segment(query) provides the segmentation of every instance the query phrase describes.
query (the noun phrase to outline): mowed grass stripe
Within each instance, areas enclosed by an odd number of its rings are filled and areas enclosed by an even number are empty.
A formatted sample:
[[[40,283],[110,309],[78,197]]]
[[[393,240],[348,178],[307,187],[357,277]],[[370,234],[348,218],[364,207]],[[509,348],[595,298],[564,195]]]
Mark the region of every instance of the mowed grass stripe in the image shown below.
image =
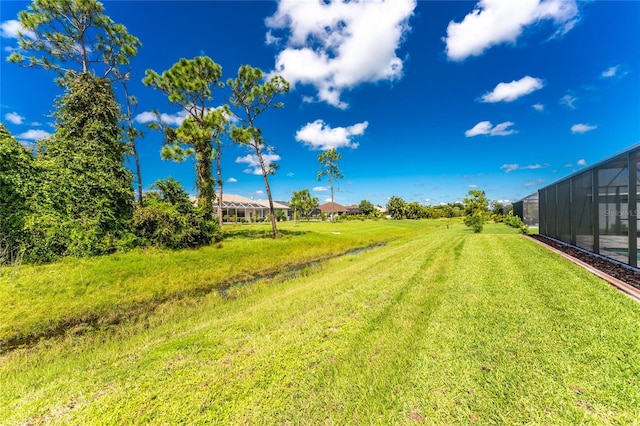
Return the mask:
[[[634,423],[639,416],[640,344],[637,331],[640,315],[638,306],[589,274],[518,235],[489,233],[500,226],[478,236],[461,227],[444,229],[353,256],[334,259],[296,279],[281,283],[262,283],[235,291],[233,301],[222,301],[215,295],[169,303],[142,321],[117,327],[112,333],[97,333],[40,345],[30,350],[16,351],[0,359],[0,380],[13,386],[0,389],[0,420],[11,423],[120,424],[172,423],[273,424],[462,424],[472,423],[589,424]]]

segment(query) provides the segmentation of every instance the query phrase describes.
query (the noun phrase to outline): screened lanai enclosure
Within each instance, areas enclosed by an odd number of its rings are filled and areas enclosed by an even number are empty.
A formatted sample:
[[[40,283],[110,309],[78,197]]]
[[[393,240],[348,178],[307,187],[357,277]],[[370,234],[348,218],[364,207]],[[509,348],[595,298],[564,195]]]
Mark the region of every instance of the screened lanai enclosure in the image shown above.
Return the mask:
[[[540,234],[547,236],[638,268],[638,212],[640,208],[640,174],[640,144],[555,183],[539,190]]]

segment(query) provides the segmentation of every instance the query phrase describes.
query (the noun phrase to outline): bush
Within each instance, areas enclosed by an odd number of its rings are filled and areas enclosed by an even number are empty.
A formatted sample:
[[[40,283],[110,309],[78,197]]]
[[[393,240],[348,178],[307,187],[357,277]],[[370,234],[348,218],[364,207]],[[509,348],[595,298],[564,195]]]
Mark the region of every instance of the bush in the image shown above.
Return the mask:
[[[526,234],[530,231],[528,227],[522,220],[519,216],[513,215],[513,212],[509,212],[505,217],[504,222],[507,225],[518,229],[522,232],[520,233]]]
[[[145,206],[134,209],[133,222],[133,230],[136,236],[141,239],[142,245],[152,245],[172,249],[197,247],[221,240],[221,234],[219,225],[216,221],[206,219],[206,212],[197,209],[189,200],[188,195],[177,181],[170,178],[166,180],[160,180],[151,186],[159,190],[145,195]]]

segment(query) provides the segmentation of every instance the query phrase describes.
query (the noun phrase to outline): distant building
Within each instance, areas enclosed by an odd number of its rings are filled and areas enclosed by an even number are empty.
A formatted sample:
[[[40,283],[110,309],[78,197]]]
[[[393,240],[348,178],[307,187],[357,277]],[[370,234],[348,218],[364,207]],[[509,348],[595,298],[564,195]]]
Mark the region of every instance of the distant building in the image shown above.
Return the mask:
[[[539,194],[536,192],[520,200],[513,203],[513,214],[518,217],[528,226],[539,226]]]
[[[342,214],[347,214],[349,210],[346,206],[333,202],[330,202],[320,205],[315,209],[318,214],[324,213],[329,215],[333,214],[335,216]]]
[[[225,222],[236,222],[240,221],[253,222],[264,220],[269,213],[269,204],[268,200],[253,200],[239,195],[223,193],[222,217]],[[274,210],[277,215],[281,210],[288,221],[290,217],[289,207],[274,200]],[[214,204],[215,214],[219,216],[217,200]]]

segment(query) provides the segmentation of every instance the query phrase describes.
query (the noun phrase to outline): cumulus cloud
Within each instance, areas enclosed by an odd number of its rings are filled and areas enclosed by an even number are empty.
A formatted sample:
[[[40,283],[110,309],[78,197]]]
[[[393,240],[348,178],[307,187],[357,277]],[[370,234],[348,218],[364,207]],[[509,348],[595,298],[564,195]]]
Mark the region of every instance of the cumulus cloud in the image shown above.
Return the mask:
[[[481,97],[482,102],[492,103],[499,102],[511,102],[523,96],[531,93],[542,88],[545,85],[541,79],[529,76],[525,76],[519,80],[506,83],[500,83],[490,92],[485,94]]]
[[[333,128],[328,125],[322,120],[318,119],[311,123],[308,123],[296,132],[295,140],[302,142],[313,150],[320,150],[324,151],[336,148],[346,147],[354,149],[358,147],[358,143],[352,141],[353,137],[363,135],[369,123],[366,121],[346,127],[339,127]]]
[[[576,0],[480,0],[472,11],[459,23],[451,21],[447,28],[447,35],[444,39],[448,58],[455,61],[461,61],[471,56],[478,56],[484,53],[488,48],[505,43],[514,44],[524,31],[526,27],[532,26],[543,21],[552,21],[557,30],[551,37],[564,34],[573,28],[579,19],[579,12]]]
[[[544,164],[520,165],[516,163],[512,164],[503,164],[500,168],[501,170],[505,170],[505,173],[509,173],[513,171],[520,170],[533,170],[545,168],[549,167],[549,164],[546,163]]]
[[[581,166],[585,166],[587,164],[585,159],[581,159],[577,161],[577,165]]]
[[[321,186],[316,186],[318,187],[314,187],[313,190],[315,192],[325,192],[329,190],[330,189],[329,187]]]
[[[187,111],[179,111],[178,113],[172,114],[160,113],[160,119],[164,124],[171,125],[180,126],[187,116]],[[156,122],[158,119],[157,115],[153,112],[149,111],[145,111],[140,113],[135,116],[135,121],[139,123],[144,124],[152,122]]]
[[[28,38],[35,39],[35,35],[32,30],[28,30],[17,20],[8,20],[0,23],[0,36],[6,38],[11,38],[18,39],[20,34],[22,34]]]
[[[477,189],[478,187],[478,186],[474,184],[470,184],[469,186],[468,184],[468,188],[473,189]]]
[[[576,109],[575,102],[576,104],[577,99],[578,98],[570,94],[567,94],[560,99],[560,103],[571,109]]]
[[[571,128],[571,132],[574,134],[582,134],[596,129],[597,127],[598,126],[594,125],[578,123],[579,124],[574,124]]]
[[[510,122],[504,122],[493,126],[490,121],[483,121],[478,123],[472,128],[464,132],[466,137],[472,137],[480,135],[499,136],[505,136],[517,133],[517,131],[513,129],[507,129],[516,123]]]
[[[270,28],[267,39],[272,43],[278,38],[273,33],[281,29],[286,35],[285,48],[277,54],[274,73],[281,75],[294,86],[298,84],[311,85],[316,89],[318,100],[342,109],[349,105],[340,99],[343,91],[367,82],[392,81],[401,78],[403,74],[403,61],[395,54],[409,29],[408,22],[416,6],[416,0],[366,1],[302,2],[298,0],[280,0],[275,14],[266,19],[266,25]]]
[[[50,136],[51,135],[50,133],[43,130],[33,129],[31,129],[27,131],[20,134],[16,136],[18,139],[33,140],[41,140],[46,138]]]
[[[11,112],[5,114],[5,119],[11,123],[14,124],[18,125],[22,124],[25,117],[20,116],[17,112]]]
[[[226,180],[227,183],[235,183],[239,181],[235,178],[231,177]]]
[[[237,163],[244,163],[248,165],[248,168],[244,170],[244,172],[256,175],[262,175],[262,170],[258,158],[256,154],[248,154],[243,157],[237,157],[235,161]],[[272,163],[278,162],[281,158],[278,154],[263,154],[262,157],[266,168],[269,169]]]
[[[544,111],[544,107],[545,108],[543,104],[538,104],[540,103],[532,105],[532,108],[540,112]]]
[[[615,77],[616,76],[620,66],[619,65],[608,68],[607,70],[606,70],[602,72],[601,76],[605,78]]]

